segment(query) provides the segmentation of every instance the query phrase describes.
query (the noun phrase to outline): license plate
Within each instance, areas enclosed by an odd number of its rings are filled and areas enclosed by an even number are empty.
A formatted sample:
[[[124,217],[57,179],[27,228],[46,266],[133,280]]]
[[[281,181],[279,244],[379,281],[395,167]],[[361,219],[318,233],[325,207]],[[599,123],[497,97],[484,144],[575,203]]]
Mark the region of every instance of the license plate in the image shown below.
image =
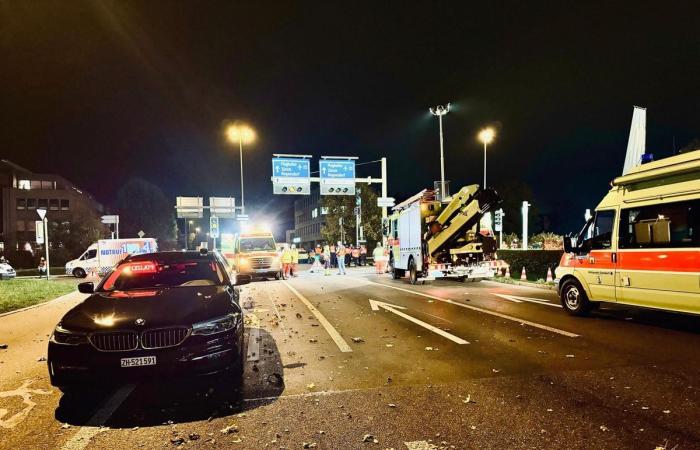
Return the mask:
[[[144,366],[156,365],[156,356],[146,356],[142,357],[122,358],[121,361],[121,367],[123,368],[127,367]]]

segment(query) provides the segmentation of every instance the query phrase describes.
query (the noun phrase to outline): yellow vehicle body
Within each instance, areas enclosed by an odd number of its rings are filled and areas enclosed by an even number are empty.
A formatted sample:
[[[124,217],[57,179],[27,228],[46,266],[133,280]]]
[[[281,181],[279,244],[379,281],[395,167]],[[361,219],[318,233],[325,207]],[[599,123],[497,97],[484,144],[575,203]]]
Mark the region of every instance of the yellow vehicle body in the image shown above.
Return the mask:
[[[577,315],[584,314],[593,306],[602,301],[700,315],[700,149],[638,166],[625,175],[615,179],[610,190],[596,208],[596,213],[579,235],[575,246],[569,245],[556,272],[562,304],[569,313]]]

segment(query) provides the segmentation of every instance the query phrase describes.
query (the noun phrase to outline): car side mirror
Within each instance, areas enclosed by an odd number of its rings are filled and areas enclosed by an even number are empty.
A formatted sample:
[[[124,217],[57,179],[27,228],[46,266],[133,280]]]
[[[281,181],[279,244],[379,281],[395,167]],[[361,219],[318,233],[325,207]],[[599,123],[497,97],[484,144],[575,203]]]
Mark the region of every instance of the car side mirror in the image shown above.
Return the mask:
[[[94,283],[92,282],[85,282],[78,284],[78,291],[81,293],[90,294],[94,293]]]
[[[235,279],[233,285],[235,286],[239,286],[243,285],[248,284],[252,281],[252,277],[249,275],[245,275],[239,274],[235,276]]]

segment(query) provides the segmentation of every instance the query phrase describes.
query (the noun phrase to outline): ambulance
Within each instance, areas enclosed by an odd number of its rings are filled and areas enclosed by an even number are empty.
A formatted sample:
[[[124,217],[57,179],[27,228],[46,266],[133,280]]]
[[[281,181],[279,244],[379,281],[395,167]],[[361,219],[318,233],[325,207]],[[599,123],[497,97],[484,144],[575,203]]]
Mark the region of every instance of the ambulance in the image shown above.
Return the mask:
[[[102,276],[108,272],[126,256],[157,252],[158,248],[156,240],[152,238],[134,238],[132,239],[104,239],[92,244],[76,259],[67,262],[65,266],[65,274],[80,278],[84,278],[90,274]]]
[[[596,208],[595,213],[577,236],[564,238],[565,251],[556,272],[558,290],[563,308],[572,315],[584,315],[604,302],[614,303],[684,313],[700,314],[700,149],[644,164],[613,180],[611,189]]]
[[[274,237],[270,231],[254,229],[253,230],[234,235],[232,251],[226,251],[222,248],[224,255],[238,273],[260,278],[274,278],[278,280],[281,278],[281,264]]]

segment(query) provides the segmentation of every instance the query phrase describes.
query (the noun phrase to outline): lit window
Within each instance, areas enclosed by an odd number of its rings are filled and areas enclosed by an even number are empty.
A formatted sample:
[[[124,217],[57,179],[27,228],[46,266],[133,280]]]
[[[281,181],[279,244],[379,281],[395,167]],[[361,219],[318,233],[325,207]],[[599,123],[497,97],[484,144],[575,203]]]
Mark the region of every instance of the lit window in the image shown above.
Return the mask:
[[[29,190],[31,188],[31,184],[30,180],[19,180],[18,184],[18,188],[21,189]]]

